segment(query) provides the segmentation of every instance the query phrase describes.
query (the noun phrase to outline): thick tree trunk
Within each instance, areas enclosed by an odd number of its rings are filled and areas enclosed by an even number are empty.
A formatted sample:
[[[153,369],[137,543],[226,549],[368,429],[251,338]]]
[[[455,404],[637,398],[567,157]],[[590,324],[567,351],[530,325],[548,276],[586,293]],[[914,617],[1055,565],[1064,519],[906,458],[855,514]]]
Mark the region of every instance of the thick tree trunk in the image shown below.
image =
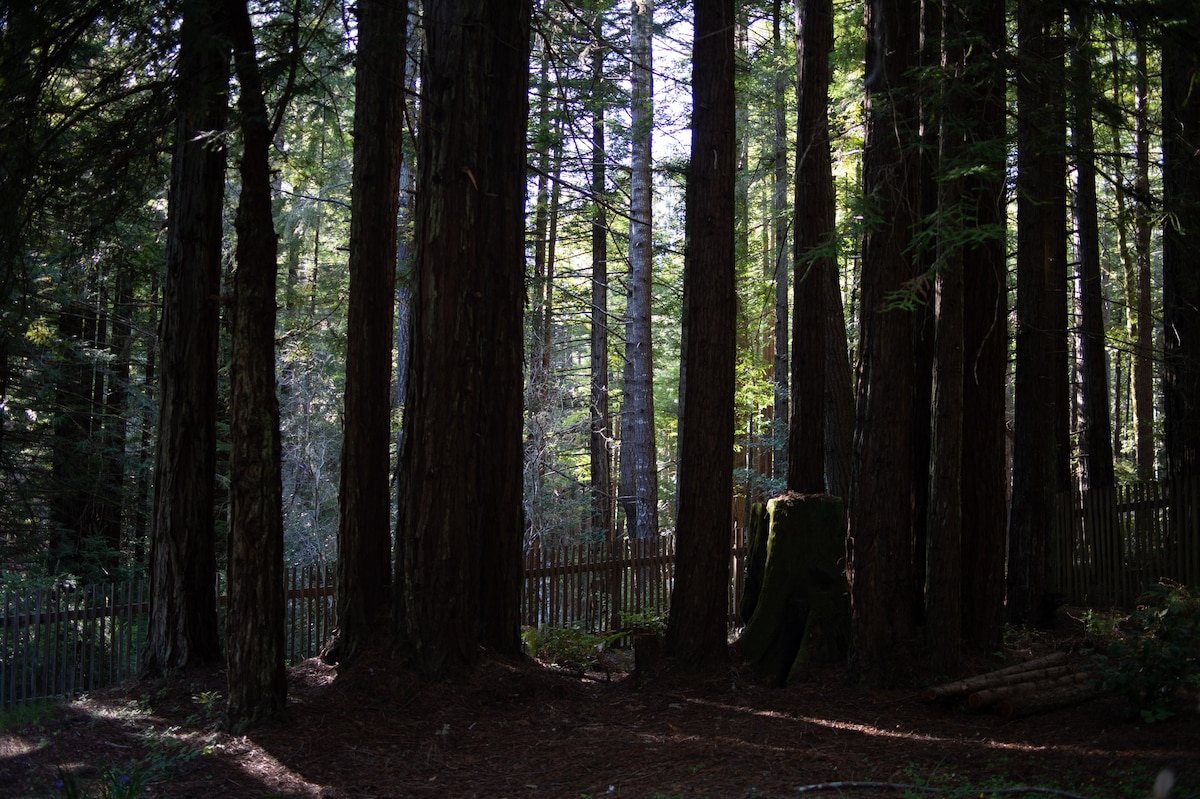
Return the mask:
[[[798,111],[797,128],[798,159],[795,188],[796,238],[794,269],[794,303],[790,417],[788,444],[788,490],[818,494],[825,492],[826,386],[826,334],[827,330],[826,275],[834,271],[835,201],[831,168],[828,117],[829,56],[833,41],[833,8],[829,0],[809,0],[797,6]]]
[[[631,539],[644,539],[658,535],[658,482],[653,389],[652,298],[653,243],[652,238],[653,195],[652,190],[653,66],[652,32],[654,0],[632,0],[632,93],[631,116],[632,139],[631,208],[629,253],[630,267],[626,313],[626,362],[621,429],[621,503],[625,511],[627,536]]]
[[[219,659],[213,507],[216,457],[217,356],[225,149],[212,137],[226,125],[230,48],[224,36],[223,0],[191,0],[184,5],[178,71],[178,112],[168,208],[167,263],[160,334],[161,361],[159,431],[154,470],[155,499],[150,537],[150,617],[143,671],[151,675]]]
[[[1163,254],[1164,395],[1166,456],[1169,476],[1174,479],[1200,475],[1200,188],[1200,111],[1195,89],[1200,73],[1200,58],[1192,38],[1197,12],[1192,9],[1192,25],[1174,25],[1163,46],[1163,160],[1165,224]]]
[[[398,568],[403,577],[401,632],[406,648],[420,670],[438,675],[476,663],[482,646],[506,654],[520,653],[519,619],[522,537],[522,461],[525,131],[527,122],[530,4],[508,0],[430,0],[425,5],[426,45],[422,68],[422,118],[417,203],[413,336],[406,404],[400,487],[403,503],[398,530]]]
[[[732,472],[729,466],[733,453],[737,301],[734,247],[736,140],[734,73],[734,0],[698,0],[695,5],[692,136],[692,158],[689,168],[686,201],[687,246],[685,260],[682,370],[692,373],[692,379],[680,379],[684,389],[681,400],[677,551],[667,642],[668,652],[689,668],[714,669],[726,662],[727,594],[729,579],[728,543],[731,527]]]
[[[868,205],[861,285],[859,377],[852,486],[849,505],[850,553],[854,642],[851,658],[856,671],[882,685],[898,682],[913,653],[919,586],[915,583],[913,505],[912,439],[914,362],[911,311],[889,305],[894,292],[902,290],[915,274],[910,249],[920,205],[919,184],[904,177],[918,173],[917,94],[908,72],[916,59],[919,15],[915,2],[890,3],[887,15],[879,15],[880,3],[867,5],[867,126],[864,159],[864,190]]]
[[[347,325],[345,407],[339,493],[337,636],[341,658],[349,657],[361,645],[382,633],[389,603],[391,548],[390,501],[391,369],[397,251],[397,222],[402,154],[406,47],[407,0],[358,0],[358,43],[355,90],[354,153],[349,263],[350,289]]]
[[[1006,77],[1004,63],[993,55],[1004,50],[1006,39],[1004,5],[982,0],[973,6],[980,39],[966,54],[968,70],[977,87],[973,102],[980,170],[966,181],[966,190],[978,230],[993,232],[964,246],[963,379],[963,407],[971,410],[964,422],[961,494],[962,518],[969,521],[962,531],[962,580],[971,590],[962,592],[962,623],[966,646],[979,651],[993,652],[1003,641],[1008,490],[1006,419],[1006,379],[1009,333],[1005,226],[1007,218],[1005,195],[1006,167]]]
[[[776,480],[787,481],[787,447],[790,399],[789,294],[789,211],[787,201],[788,184],[787,93],[790,82],[787,71],[779,63],[774,82],[774,176],[771,211],[773,223],[770,275],[774,284],[774,387],[772,429],[773,454],[772,475]],[[781,0],[774,0],[772,8],[772,46],[775,53],[783,54],[782,30],[785,19]]]
[[[1067,473],[1068,392],[1066,310],[1066,177],[1063,90],[1062,10],[1050,15],[1038,0],[1021,0],[1018,7],[1019,54],[1017,135],[1018,139],[1017,207],[1018,227],[1016,325],[1015,340],[1013,487],[1009,533],[1007,592],[1007,618],[1015,623],[1041,623],[1046,617],[1053,570],[1049,561],[1057,495],[1069,489]]]
[[[231,501],[228,570],[228,606],[226,626],[228,687],[227,726],[235,731],[283,717],[286,705],[285,618],[280,429],[275,373],[275,347],[277,244],[272,213],[269,150],[272,137],[256,57],[254,38],[246,0],[230,0],[230,10],[239,93],[238,107],[243,144],[240,168],[241,189],[236,217],[237,239],[231,362]]]

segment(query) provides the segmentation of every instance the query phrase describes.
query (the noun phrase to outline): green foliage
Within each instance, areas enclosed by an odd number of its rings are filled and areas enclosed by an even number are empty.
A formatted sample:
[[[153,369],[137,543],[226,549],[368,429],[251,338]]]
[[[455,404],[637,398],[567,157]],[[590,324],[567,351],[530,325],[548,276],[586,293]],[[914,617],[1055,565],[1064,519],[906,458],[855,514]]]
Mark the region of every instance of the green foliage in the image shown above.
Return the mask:
[[[604,668],[603,652],[619,635],[605,635],[590,633],[577,627],[554,627],[543,625],[537,628],[526,628],[522,634],[523,643],[527,654],[550,665],[573,671],[586,671]]]
[[[66,797],[70,799],[84,799],[89,796],[98,799],[132,799],[144,793],[148,779],[148,772],[139,764],[134,764],[129,767],[122,769],[110,766],[105,767],[96,781],[89,786],[85,784],[74,774],[60,768],[54,787],[54,795]]]
[[[1099,614],[1089,614],[1087,619],[1088,631],[1102,648],[1094,657],[1099,683],[1126,698],[1145,721],[1152,723],[1172,716],[1172,704],[1179,689],[1200,689],[1200,599],[1194,597],[1187,587],[1173,582],[1165,581],[1150,587],[1140,600],[1134,613],[1121,622]]]
[[[34,726],[54,715],[59,706],[56,702],[45,701],[6,706],[4,713],[0,713],[0,732],[19,729]]]
[[[624,629],[634,633],[651,633],[661,636],[666,634],[668,618],[668,613],[652,610],[648,610],[636,613],[623,611],[620,615],[621,624]]]

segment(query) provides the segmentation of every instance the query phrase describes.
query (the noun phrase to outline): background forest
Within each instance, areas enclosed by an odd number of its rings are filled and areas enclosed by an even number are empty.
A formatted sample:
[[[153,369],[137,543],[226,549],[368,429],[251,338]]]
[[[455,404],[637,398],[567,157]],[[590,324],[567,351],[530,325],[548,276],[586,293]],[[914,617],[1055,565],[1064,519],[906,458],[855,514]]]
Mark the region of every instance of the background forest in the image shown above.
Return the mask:
[[[1009,619],[1036,621],[1046,589],[1045,552],[1058,497],[1075,489],[1195,475],[1200,437],[1197,208],[1197,58],[1186,35],[1198,24],[1192,3],[1023,0],[1006,4],[772,2],[740,3],[736,23],[736,176],[733,227],[736,274],[736,389],[729,503],[741,524],[748,505],[789,489],[849,497],[855,573],[862,586],[952,586],[903,624],[870,610],[895,605],[885,595],[855,595],[865,633],[883,624],[864,660],[948,608],[987,615],[964,624],[980,646],[998,635],[1006,582]],[[190,359],[164,364],[173,156],[189,83],[183,62],[189,15],[219,3],[38,0],[0,10],[0,271],[0,581],[7,585],[141,575],[149,571],[156,496],[176,474],[164,464],[163,369],[192,370]],[[229,119],[213,118],[188,143],[222,156],[218,308],[213,558],[222,569],[239,556],[227,537],[237,465],[238,392],[239,341],[273,339],[283,561],[293,565],[372,557],[341,550],[349,492],[369,475],[390,485],[389,528],[409,500],[395,471],[402,447],[413,284],[414,198],[420,194],[424,31],[418,4],[393,28],[340,0],[261,1],[229,35],[233,51]],[[675,532],[685,334],[686,197],[691,154],[693,4],[542,0],[532,5],[525,164],[523,547],[654,537]],[[380,160],[356,163],[358,149],[380,141],[396,155],[398,252],[387,294],[395,313],[386,465],[349,454],[352,358],[355,254],[352,189]],[[367,35],[392,55],[393,117],[369,117],[361,84]],[[254,254],[274,297],[255,296],[238,264],[254,226],[271,226],[275,248]],[[939,570],[943,557],[978,578],[976,600]],[[239,336],[236,328],[273,319],[275,329]],[[269,183],[269,208],[258,202],[254,179]]]

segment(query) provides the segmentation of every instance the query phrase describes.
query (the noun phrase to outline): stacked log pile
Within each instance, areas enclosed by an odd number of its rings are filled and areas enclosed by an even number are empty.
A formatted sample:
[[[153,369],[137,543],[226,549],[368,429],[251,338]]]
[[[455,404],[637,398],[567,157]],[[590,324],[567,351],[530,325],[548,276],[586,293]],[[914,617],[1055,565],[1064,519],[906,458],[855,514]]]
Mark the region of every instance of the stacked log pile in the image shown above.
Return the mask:
[[[1005,718],[1016,718],[1080,703],[1099,695],[1101,691],[1088,673],[1071,662],[1067,653],[1057,652],[1050,655],[966,679],[948,682],[928,689],[921,695],[925,702],[964,700],[971,711],[994,710]]]

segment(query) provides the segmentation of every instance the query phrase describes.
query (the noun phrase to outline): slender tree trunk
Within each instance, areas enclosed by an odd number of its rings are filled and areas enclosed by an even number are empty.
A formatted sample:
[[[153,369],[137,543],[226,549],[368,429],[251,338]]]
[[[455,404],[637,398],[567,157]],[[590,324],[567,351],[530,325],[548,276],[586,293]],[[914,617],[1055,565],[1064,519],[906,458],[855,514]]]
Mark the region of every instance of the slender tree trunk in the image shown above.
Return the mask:
[[[228,689],[227,726],[235,731],[284,717],[286,701],[283,544],[280,428],[275,369],[277,246],[272,210],[269,153],[272,137],[256,56],[254,37],[246,0],[230,0],[230,18],[239,91],[238,108],[243,145],[239,174],[241,187],[236,217],[237,241],[230,373],[231,385],[231,501],[228,570],[227,655]]]
[[[611,426],[609,396],[608,315],[608,226],[606,205],[605,106],[598,90],[604,79],[604,49],[597,46],[592,52],[592,83],[595,106],[592,119],[592,264],[590,330],[590,428],[591,526],[608,540],[612,527]],[[601,24],[597,22],[597,40],[602,35]]]
[[[1163,288],[1165,449],[1169,476],[1176,479],[1200,475],[1200,187],[1200,107],[1195,90],[1200,76],[1200,59],[1193,36],[1200,12],[1190,6],[1186,23],[1170,26],[1163,47],[1163,198],[1165,217],[1163,256]]]
[[[653,113],[653,55],[652,42],[653,0],[632,0],[632,101],[631,116],[632,136],[631,211],[629,252],[630,270],[626,316],[626,364],[621,433],[621,503],[625,511],[626,529],[629,539],[649,539],[658,533],[658,483],[653,391],[652,296],[653,251],[652,230],[653,201],[651,172]]]
[[[1007,590],[1007,617],[1012,623],[1041,623],[1045,618],[1053,573],[1050,559],[1056,497],[1069,488],[1066,474],[1068,407],[1066,296],[1065,126],[1063,96],[1062,10],[1049,11],[1040,0],[1020,0],[1018,7],[1017,154],[1017,207],[1018,229],[1014,399],[1013,490],[1010,521]]]
[[[785,18],[781,0],[774,0],[772,8],[772,44],[774,52],[782,57],[775,76],[773,96],[774,106],[774,176],[771,209],[773,223],[771,273],[774,285],[774,339],[773,458],[773,478],[783,481],[787,480],[790,380],[789,335],[789,295],[788,248],[790,223],[787,199],[788,183],[788,137],[786,93],[790,82],[782,62],[783,44],[782,30]]]
[[[850,564],[855,670],[882,685],[899,681],[910,660],[915,639],[918,587],[915,583],[912,450],[912,400],[914,389],[913,312],[889,306],[891,297],[914,277],[911,247],[920,205],[919,182],[903,179],[918,172],[919,149],[917,92],[908,71],[916,63],[920,16],[915,2],[887,3],[887,14],[881,14],[882,3],[867,5],[867,125],[864,158],[864,189],[868,208],[861,283],[859,379],[850,510]]]
[[[407,0],[358,0],[358,45],[355,85],[354,156],[349,260],[350,294],[348,305],[345,404],[339,493],[338,574],[337,584],[338,646],[343,659],[383,631],[389,605],[391,549],[390,501],[391,369],[397,253],[397,229],[404,120]]]
[[[1135,212],[1136,297],[1133,307],[1136,320],[1134,354],[1131,365],[1134,412],[1136,431],[1136,460],[1139,477],[1143,480],[1154,479],[1156,452],[1154,428],[1154,318],[1151,289],[1152,283],[1152,203],[1149,174],[1150,164],[1149,70],[1145,34],[1139,32],[1136,47],[1136,143]]]
[[[159,425],[154,472],[155,497],[150,540],[150,616],[143,672],[150,675],[215,661],[220,655],[217,609],[214,540],[214,489],[216,456],[217,360],[225,149],[216,135],[226,126],[230,49],[225,37],[224,0],[189,0],[184,6],[178,62],[177,118],[168,209],[167,263],[160,328],[161,363]]]
[[[695,376],[691,380],[680,379],[684,389],[681,402],[678,537],[675,576],[667,635],[667,649],[687,667],[715,669],[727,661],[727,589],[729,582],[728,542],[731,526],[732,471],[728,468],[733,450],[737,304],[734,241],[736,158],[736,101],[734,88],[735,10],[734,0],[697,0],[695,7],[693,78],[692,157],[688,172],[682,368]]]
[[[835,201],[830,160],[828,117],[829,56],[833,42],[833,8],[829,0],[806,0],[797,6],[797,57],[798,61],[797,132],[798,158],[795,189],[796,239],[794,266],[794,303],[790,417],[788,444],[788,489],[803,493],[825,492],[826,340],[828,309],[825,305],[827,273],[834,271]]]
[[[424,6],[426,42],[422,64],[422,116],[417,203],[413,332],[401,467],[402,514],[398,529],[398,568],[403,577],[402,639],[408,653],[421,671],[437,675],[475,664],[483,647],[511,656],[520,652],[519,616],[522,554],[522,465],[525,137],[528,111],[530,3],[507,0],[428,0]]]
[[[1072,7],[1071,20],[1075,40],[1072,52],[1074,113],[1072,122],[1076,183],[1075,208],[1078,242],[1078,262],[1076,266],[1080,301],[1081,399],[1082,425],[1079,431],[1082,487],[1086,489],[1110,487],[1115,481],[1109,406],[1109,389],[1104,307],[1101,278],[1101,260],[1096,177],[1092,90],[1092,11],[1076,4]]]

